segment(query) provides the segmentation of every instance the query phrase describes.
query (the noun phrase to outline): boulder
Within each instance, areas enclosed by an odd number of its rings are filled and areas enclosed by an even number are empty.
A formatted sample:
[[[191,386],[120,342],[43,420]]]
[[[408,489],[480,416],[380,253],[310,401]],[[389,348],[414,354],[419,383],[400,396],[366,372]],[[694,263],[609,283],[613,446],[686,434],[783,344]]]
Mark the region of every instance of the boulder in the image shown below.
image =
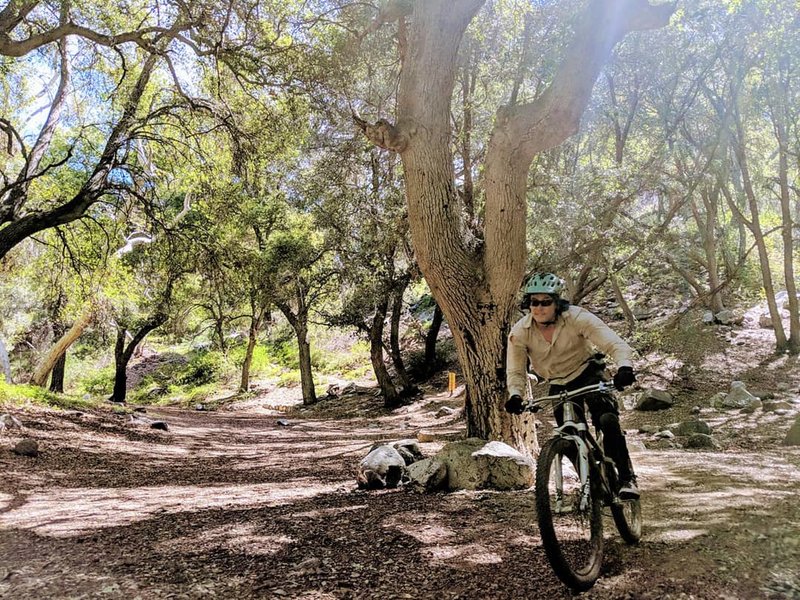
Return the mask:
[[[27,438],[18,442],[13,449],[14,453],[21,456],[33,457],[34,458],[39,455],[38,443],[35,440]]]
[[[793,425],[789,430],[786,436],[782,442],[782,445],[787,446],[800,446],[800,414],[798,414]]]
[[[711,434],[711,427],[705,421],[699,420],[689,420],[669,427],[669,429],[677,436],[690,436],[697,433],[709,435]]]
[[[535,464],[514,448],[502,442],[496,441],[490,441],[481,449],[472,454],[479,463],[486,465],[487,477],[483,487],[499,490],[507,490],[524,489],[533,485],[535,474]]]
[[[762,407],[762,401],[756,398],[739,411],[742,413],[745,414],[751,414],[755,412]]]
[[[399,485],[405,472],[406,462],[397,449],[390,445],[381,445],[372,450],[360,461],[357,473],[358,488],[370,489],[393,488]]]
[[[436,458],[447,466],[446,488],[451,491],[463,489],[471,490],[488,488],[502,490],[525,489],[533,484],[535,468],[533,462],[510,446],[501,442],[487,442],[478,438],[470,438],[466,440],[448,443],[440,452]]]
[[[440,418],[448,416],[453,416],[457,412],[454,408],[443,406],[436,411],[435,416],[436,418]]]
[[[764,313],[759,316],[759,327],[769,329],[773,328],[773,323],[772,319],[769,314]]]
[[[705,311],[703,315],[702,320],[703,324],[707,325],[711,325],[714,324],[714,316],[713,312],[709,311]]]
[[[733,409],[746,407],[752,403],[758,401],[758,399],[747,391],[744,383],[740,381],[732,381],[730,392],[722,399],[719,405],[723,408]]]
[[[641,411],[654,411],[667,409],[672,407],[674,403],[672,396],[668,392],[654,389],[647,389],[640,395],[635,409]]]
[[[764,412],[776,412],[780,410],[789,410],[793,408],[792,404],[786,401],[776,400],[778,401],[769,401],[763,402],[763,408]]]
[[[706,449],[713,449],[717,448],[717,444],[710,435],[701,433],[694,433],[687,438],[685,445],[687,448]]]
[[[743,323],[743,316],[739,316],[735,315],[732,311],[726,309],[719,312],[714,315],[714,320],[718,323],[722,325],[737,325]]]
[[[410,486],[418,488],[426,492],[430,492],[442,489],[446,481],[447,475],[447,468],[445,464],[437,458],[431,457],[416,462],[407,466],[406,473]]]

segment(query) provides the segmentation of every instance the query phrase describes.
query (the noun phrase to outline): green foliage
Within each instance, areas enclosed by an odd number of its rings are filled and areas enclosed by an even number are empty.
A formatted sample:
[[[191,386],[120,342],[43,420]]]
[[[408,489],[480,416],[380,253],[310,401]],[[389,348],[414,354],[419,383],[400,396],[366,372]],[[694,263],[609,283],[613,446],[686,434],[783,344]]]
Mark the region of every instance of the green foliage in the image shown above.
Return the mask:
[[[216,380],[222,371],[224,363],[224,358],[222,354],[216,351],[200,351],[194,353],[190,358],[188,363],[180,371],[177,376],[177,380],[180,384],[194,387],[208,384]]]
[[[0,406],[7,407],[25,407],[33,405],[61,409],[71,409],[90,408],[97,405],[97,401],[69,395],[57,394],[52,393],[38,386],[9,384],[4,381],[0,381]]]
[[[113,366],[109,366],[104,368],[90,370],[87,376],[82,379],[79,384],[83,391],[93,396],[107,396],[111,394],[113,390],[115,371]]]

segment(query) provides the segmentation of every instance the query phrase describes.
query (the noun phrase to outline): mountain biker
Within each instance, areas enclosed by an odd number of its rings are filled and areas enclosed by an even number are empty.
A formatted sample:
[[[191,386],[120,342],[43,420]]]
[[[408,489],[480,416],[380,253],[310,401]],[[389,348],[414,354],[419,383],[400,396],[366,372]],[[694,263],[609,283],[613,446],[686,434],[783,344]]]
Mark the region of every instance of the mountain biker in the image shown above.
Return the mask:
[[[575,389],[608,380],[603,359],[604,355],[610,355],[619,367],[612,381],[618,391],[636,382],[631,361],[632,351],[630,346],[593,313],[571,304],[560,296],[564,288],[564,280],[552,273],[535,273],[528,281],[524,289],[523,309],[530,308],[530,312],[513,325],[509,338],[507,357],[507,385],[509,397],[504,409],[511,414],[521,414],[529,359],[534,375],[550,382],[549,394]],[[603,432],[605,451],[617,466],[621,483],[619,495],[624,498],[639,498],[639,492],[615,401],[608,396],[599,393],[585,396],[594,426]],[[558,426],[563,424],[563,406],[557,406],[554,412]],[[600,349],[604,354],[596,354],[594,348]],[[582,416],[583,408],[579,407],[578,414]]]

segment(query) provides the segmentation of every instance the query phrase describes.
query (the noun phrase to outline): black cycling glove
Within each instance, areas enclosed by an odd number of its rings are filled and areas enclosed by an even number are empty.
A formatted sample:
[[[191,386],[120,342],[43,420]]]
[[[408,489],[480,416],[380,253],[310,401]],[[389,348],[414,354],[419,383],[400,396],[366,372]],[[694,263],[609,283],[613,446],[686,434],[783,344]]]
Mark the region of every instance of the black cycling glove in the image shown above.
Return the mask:
[[[523,405],[523,401],[521,396],[514,394],[508,399],[505,404],[505,410],[510,413],[518,415],[524,413]]]
[[[613,381],[615,388],[620,391],[626,387],[632,385],[636,380],[632,367],[626,366],[621,366],[614,376]]]

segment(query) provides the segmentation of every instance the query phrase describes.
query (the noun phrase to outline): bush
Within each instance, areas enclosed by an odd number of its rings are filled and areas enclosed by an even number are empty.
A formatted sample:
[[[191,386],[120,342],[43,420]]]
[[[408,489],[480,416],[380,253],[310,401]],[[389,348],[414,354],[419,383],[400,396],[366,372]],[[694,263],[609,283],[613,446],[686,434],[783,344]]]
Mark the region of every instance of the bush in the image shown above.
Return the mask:
[[[217,379],[218,375],[222,372],[224,360],[222,355],[218,352],[214,351],[202,351],[194,353],[188,363],[182,370],[178,378],[178,382],[183,385],[199,386],[207,384]]]

